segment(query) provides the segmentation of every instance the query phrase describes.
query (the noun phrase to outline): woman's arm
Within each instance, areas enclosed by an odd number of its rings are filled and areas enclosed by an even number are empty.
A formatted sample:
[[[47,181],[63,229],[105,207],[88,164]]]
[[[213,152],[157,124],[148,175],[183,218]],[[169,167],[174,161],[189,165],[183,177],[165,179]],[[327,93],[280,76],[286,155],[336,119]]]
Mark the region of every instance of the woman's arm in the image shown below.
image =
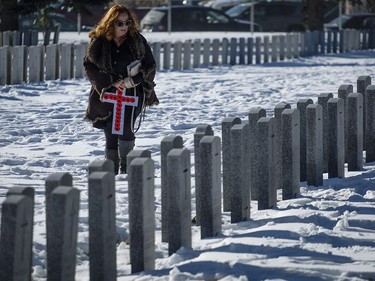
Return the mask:
[[[105,64],[110,63],[108,58],[110,50],[109,47],[109,43],[103,38],[99,37],[99,38],[93,40],[88,48],[83,64],[87,76],[90,81],[95,89],[101,94],[102,89],[108,87],[120,79],[117,75],[109,72],[110,66]]]
[[[85,59],[83,64],[85,69],[86,74],[92,85],[97,91],[100,94],[103,89],[108,87],[118,80],[117,77],[114,77],[110,75],[103,70],[99,69],[95,64],[91,62],[87,59]]]
[[[144,66],[145,74],[145,80],[152,81],[153,81],[156,73],[156,62],[154,58],[150,47],[146,41],[145,44],[145,54],[142,64]]]
[[[143,87],[146,92],[152,92],[154,88],[155,84],[154,85],[154,80],[156,73],[156,62],[153,55],[150,47],[148,43],[144,37],[142,35],[143,39],[143,43],[145,48],[145,54],[142,60],[143,83]]]

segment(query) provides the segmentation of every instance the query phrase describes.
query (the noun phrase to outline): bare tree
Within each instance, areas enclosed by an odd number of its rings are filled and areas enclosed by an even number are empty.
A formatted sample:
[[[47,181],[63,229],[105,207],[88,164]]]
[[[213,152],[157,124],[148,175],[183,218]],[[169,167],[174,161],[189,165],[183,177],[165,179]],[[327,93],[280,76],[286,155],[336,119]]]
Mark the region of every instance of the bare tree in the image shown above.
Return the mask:
[[[365,0],[366,4],[365,3],[366,7],[366,10],[369,12],[375,13],[375,0],[367,0],[367,1]]]

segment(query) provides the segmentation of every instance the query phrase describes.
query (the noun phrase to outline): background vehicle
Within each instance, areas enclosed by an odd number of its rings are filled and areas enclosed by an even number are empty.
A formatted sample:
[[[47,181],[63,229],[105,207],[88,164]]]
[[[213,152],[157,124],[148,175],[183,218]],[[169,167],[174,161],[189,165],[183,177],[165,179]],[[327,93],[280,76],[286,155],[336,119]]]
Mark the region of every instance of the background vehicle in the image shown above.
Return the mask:
[[[172,31],[250,31],[250,23],[241,23],[231,18],[221,11],[201,6],[171,6],[172,14]],[[141,27],[142,31],[168,31],[168,7],[157,7],[150,10],[141,21]],[[254,23],[254,31],[261,31],[261,27]]]
[[[204,3],[204,6],[210,7],[214,9],[219,9],[217,10],[225,11],[239,4],[249,2],[249,0],[215,0],[213,1],[209,1],[206,3]],[[255,3],[256,0],[254,0]]]
[[[262,26],[263,31],[273,31],[277,32],[280,31],[284,32],[289,31],[305,31],[304,20],[304,3],[300,2],[284,1],[260,1],[262,2],[250,3],[244,3],[233,7],[225,12],[229,16],[234,19],[237,19],[243,21],[250,21],[251,8],[254,4],[254,21]]]
[[[171,4],[174,5],[199,5],[201,4],[201,0],[171,0]]]
[[[331,21],[328,23],[324,24],[324,28],[327,30],[337,30],[339,29],[340,21],[341,19],[341,28],[346,29],[346,28],[359,29],[375,29],[375,14],[373,13],[355,13],[357,14],[352,14],[348,15],[344,14]]]
[[[138,21],[140,22],[147,13],[149,12],[151,8],[147,7],[139,7],[137,8],[131,8],[131,10],[135,15],[136,16]]]
[[[67,17],[61,14],[53,13],[49,15],[52,21],[52,29],[60,25],[61,29],[61,31],[77,31],[77,22],[67,18]],[[36,29],[40,30],[42,29],[37,26],[36,21],[37,15],[35,14],[31,14],[20,17],[19,24],[19,29],[21,32],[27,30],[32,29]],[[89,31],[92,30],[88,27],[82,26],[80,31]]]

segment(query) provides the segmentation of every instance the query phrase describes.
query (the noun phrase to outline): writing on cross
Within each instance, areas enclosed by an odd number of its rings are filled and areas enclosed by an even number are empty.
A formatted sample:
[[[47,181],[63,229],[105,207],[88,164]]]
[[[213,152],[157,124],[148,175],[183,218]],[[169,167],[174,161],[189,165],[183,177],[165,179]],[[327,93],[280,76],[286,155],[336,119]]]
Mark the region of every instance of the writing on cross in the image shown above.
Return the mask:
[[[138,106],[138,97],[136,96],[128,96],[123,93],[125,92],[126,94],[126,90],[122,91],[118,89],[115,93],[105,92],[102,97],[103,102],[113,103],[114,105],[113,115],[112,130],[112,134],[116,134],[119,135],[123,134],[124,130],[124,122],[125,110],[125,106],[131,106],[135,107]]]

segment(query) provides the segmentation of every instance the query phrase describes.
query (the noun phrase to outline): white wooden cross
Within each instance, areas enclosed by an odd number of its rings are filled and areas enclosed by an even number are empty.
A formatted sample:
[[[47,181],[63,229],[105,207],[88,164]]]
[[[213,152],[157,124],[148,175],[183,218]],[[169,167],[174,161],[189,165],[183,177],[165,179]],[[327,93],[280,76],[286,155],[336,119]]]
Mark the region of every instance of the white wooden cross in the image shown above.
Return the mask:
[[[125,92],[126,94],[126,89],[122,90],[124,91],[118,90],[117,89],[116,93],[105,92],[102,97],[103,102],[113,103],[114,105],[113,115],[112,130],[112,134],[122,135],[124,131],[124,124],[125,106],[131,106],[135,107],[138,106],[138,97],[136,96],[128,96],[123,93]]]

